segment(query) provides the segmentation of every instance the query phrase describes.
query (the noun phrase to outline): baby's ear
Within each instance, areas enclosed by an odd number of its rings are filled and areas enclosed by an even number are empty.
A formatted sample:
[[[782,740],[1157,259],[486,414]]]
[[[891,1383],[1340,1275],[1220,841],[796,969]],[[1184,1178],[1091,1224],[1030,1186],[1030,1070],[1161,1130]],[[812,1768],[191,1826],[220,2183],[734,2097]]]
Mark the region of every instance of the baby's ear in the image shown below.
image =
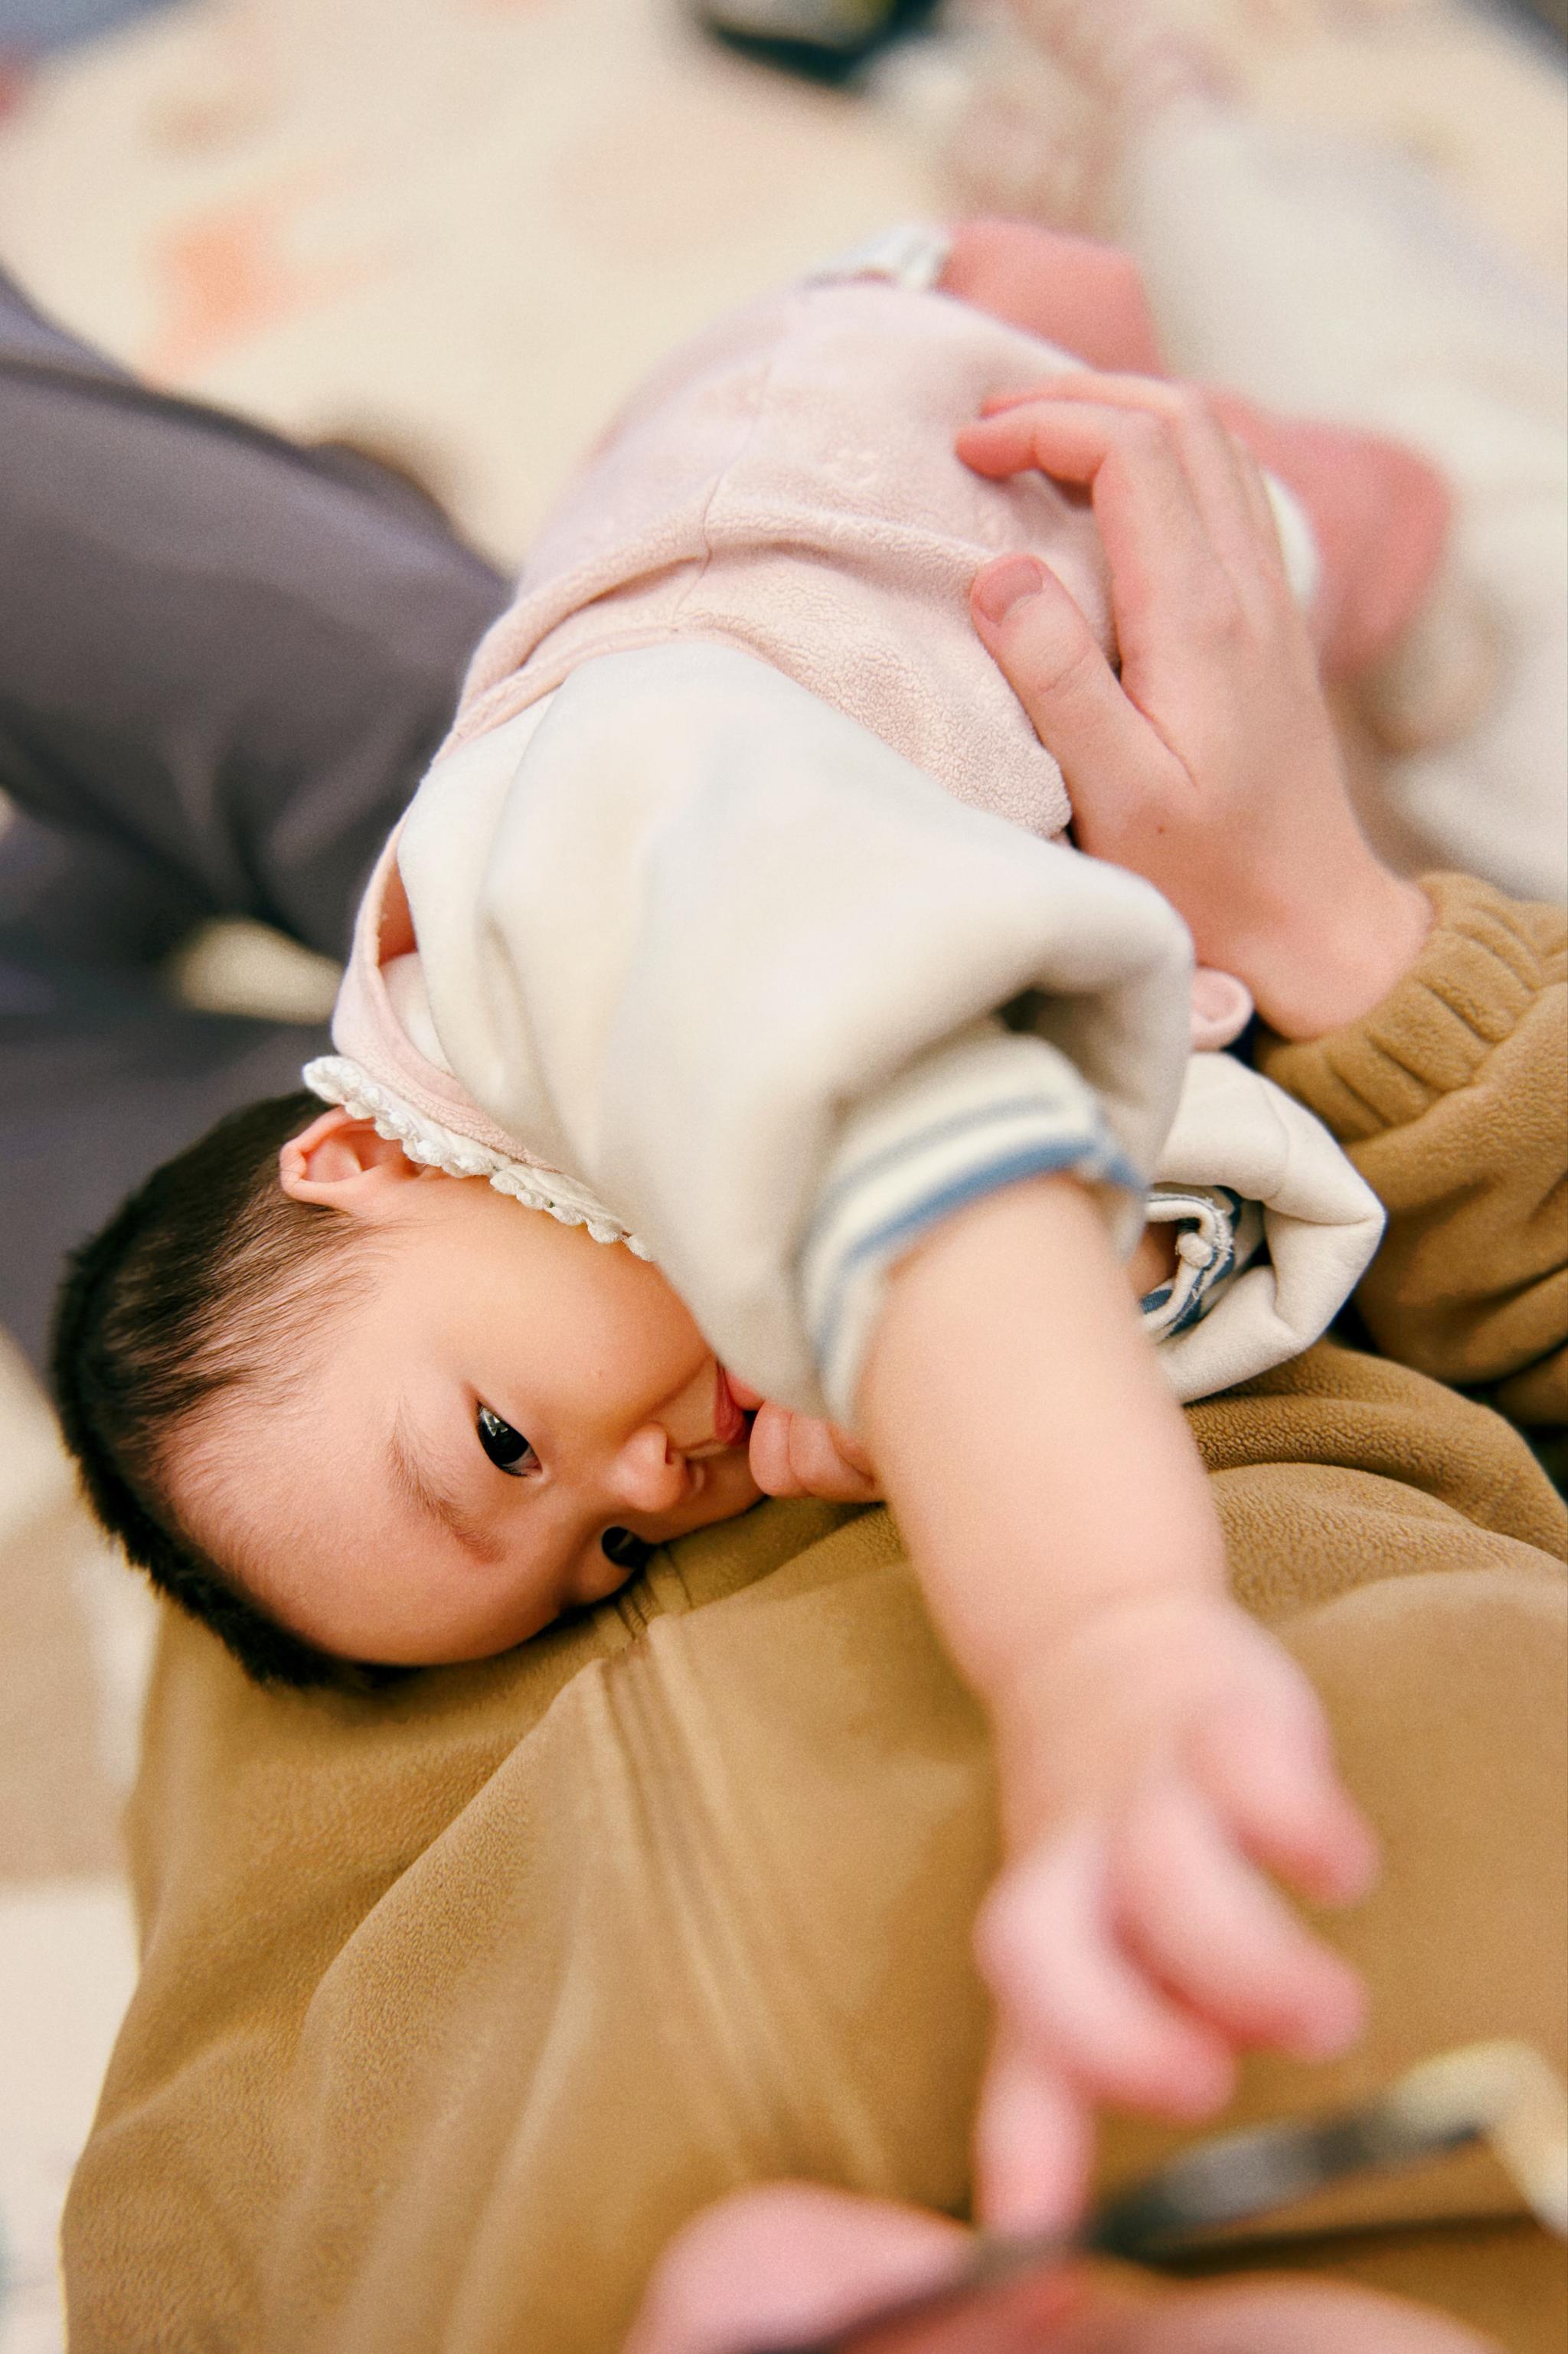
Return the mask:
[[[285,1193],[299,1202],[364,1213],[397,1186],[421,1174],[396,1141],[379,1135],[372,1121],[341,1108],[332,1108],[280,1150],[279,1180]]]
[[[1192,981],[1192,1050],[1195,1053],[1221,1050],[1234,1041],[1245,1028],[1255,1011],[1252,994],[1237,977],[1215,968],[1198,966]]]

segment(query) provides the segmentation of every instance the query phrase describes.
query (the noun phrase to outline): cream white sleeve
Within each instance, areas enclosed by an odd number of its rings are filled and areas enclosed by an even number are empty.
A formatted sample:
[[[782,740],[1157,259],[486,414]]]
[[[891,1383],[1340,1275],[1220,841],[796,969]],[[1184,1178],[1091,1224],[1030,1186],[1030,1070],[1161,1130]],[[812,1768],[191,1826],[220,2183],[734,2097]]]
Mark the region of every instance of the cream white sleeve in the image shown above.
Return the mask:
[[[727,1365],[781,1404],[851,1420],[857,1371],[888,1267],[918,1233],[966,1200],[1038,1170],[1074,1169],[1099,1187],[1125,1247],[1141,1226],[1140,1193],[1174,1110],[1187,1055],[1191,953],[1185,928],[1149,885],[961,804],[871,734],[747,653],[699,643],[617,654],[584,665],[536,711],[438,761],[411,807],[399,850],[434,1026],[448,1063],[478,1104],[532,1150],[580,1179],[645,1242]]]
[[[1166,1376],[1183,1403],[1217,1393],[1296,1357],[1320,1337],[1351,1296],[1377,1249],[1386,1222],[1379,1200],[1328,1130],[1305,1107],[1227,1054],[1203,1053],[1191,1056],[1181,1102],[1154,1168],[1158,1183],[1222,1189],[1235,1201],[1255,1204],[1261,1215],[1263,1247],[1222,1293],[1208,1315],[1160,1344],[1159,1354]]]

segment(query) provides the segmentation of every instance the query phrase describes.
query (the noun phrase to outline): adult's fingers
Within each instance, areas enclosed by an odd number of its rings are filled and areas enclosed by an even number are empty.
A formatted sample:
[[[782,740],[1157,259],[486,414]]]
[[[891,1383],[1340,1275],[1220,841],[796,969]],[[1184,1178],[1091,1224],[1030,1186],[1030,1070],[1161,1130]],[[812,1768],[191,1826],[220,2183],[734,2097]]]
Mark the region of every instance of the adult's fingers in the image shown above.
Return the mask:
[[[1130,469],[1151,530],[1160,529],[1181,557],[1203,556],[1208,545],[1194,495],[1166,420],[1145,410],[1052,397],[963,426],[955,440],[956,453],[973,471],[994,480],[1033,471],[1093,489],[1109,461],[1115,460]]]
[[[1086,845],[1091,847],[1095,823],[1110,823],[1146,798],[1156,776],[1173,768],[1172,756],[1122,689],[1076,602],[1045,566],[1031,556],[999,558],[978,573],[970,591],[973,625],[1017,695],[1042,742],[1060,762]]]
[[[1015,2040],[1026,2046],[1036,2066],[1054,2068],[1082,2095],[1181,2117],[1206,2116],[1224,2100],[1234,2076],[1231,2053],[1218,2036],[1161,1993],[1123,1951],[1113,1927],[1107,1841],[1103,1827],[1087,1819],[1065,1829],[1007,1874],[982,1911],[975,1939],[980,1966]]]
[[[1208,668],[1245,641],[1245,605],[1226,568],[1166,419],[1142,409],[1054,399],[963,428],[956,442],[959,456],[975,471],[996,479],[1032,470],[1088,487],[1107,557],[1118,638],[1125,671],[1168,660],[1189,668],[1195,653]]]
[[[1124,1943],[1160,1981],[1236,2042],[1286,2049],[1302,2057],[1322,2057],[1346,2048],[1361,2024],[1364,2002],[1361,1982],[1349,1966],[1312,1936],[1265,1880],[1239,1854],[1203,1795],[1183,1776],[1171,1774],[1142,1788],[1116,1829],[1113,1863],[1115,1920]]]
[[[1270,511],[1265,522],[1257,514],[1247,478],[1253,463],[1204,388],[1159,378],[1075,371],[1049,380],[1039,388],[1038,399],[1111,408],[1155,420],[1167,437],[1191,486],[1205,530],[1245,602],[1261,582],[1276,592],[1282,576],[1277,532]],[[1016,404],[1009,397],[1001,406],[985,405],[986,419],[1004,415]]]
[[[1285,581],[1285,556],[1280,535],[1279,518],[1266,485],[1263,468],[1245,444],[1233,434],[1236,463],[1250,514],[1261,544],[1274,552],[1277,558],[1280,580]]]

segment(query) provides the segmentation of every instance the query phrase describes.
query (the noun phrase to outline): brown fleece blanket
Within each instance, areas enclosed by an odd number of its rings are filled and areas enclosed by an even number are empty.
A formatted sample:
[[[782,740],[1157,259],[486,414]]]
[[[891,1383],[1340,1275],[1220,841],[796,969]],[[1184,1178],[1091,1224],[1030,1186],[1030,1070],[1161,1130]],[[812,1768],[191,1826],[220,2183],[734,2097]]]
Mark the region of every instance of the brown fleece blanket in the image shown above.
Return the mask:
[[[611,1603],[494,1662],[430,1674],[378,1699],[258,1692],[198,1628],[165,1625],[130,1829],[145,1936],[145,1964],[66,2217],[73,2354],[232,2347],[251,2354],[613,2354],[656,2250],[699,2205],[739,2183],[794,2173],[963,2211],[968,2135],[988,2025],[968,1935],[996,1849],[984,1727],[935,1644],[887,1514],[778,1503],[683,1542]],[[1383,1883],[1333,1935],[1369,1973],[1375,2009],[1362,2049],[1328,2071],[1261,2061],[1246,2072],[1238,2115],[1301,2108],[1378,2084],[1404,2062],[1477,2034],[1524,2033],[1564,2063],[1564,1513],[1521,1439],[1498,1416],[1392,1358],[1420,1353],[1447,1377],[1551,1402],[1563,1363],[1562,1119],[1541,1112],[1558,1069],[1563,997],[1561,921],[1450,882],[1423,963],[1374,1017],[1318,1047],[1270,1049],[1269,1067],[1319,1109],[1341,1087],[1353,1109],[1335,1122],[1396,1213],[1362,1305],[1387,1358],[1322,1343],[1294,1364],[1191,1411],[1222,1511],[1237,1592],[1281,1630],[1328,1700],[1349,1776],[1388,1842]],[[1427,2295],[1528,2350],[1562,2342],[1562,2269],[1489,2160],[1453,2160],[1291,2217],[1304,2261]],[[1129,2125],[1107,2135],[1107,2174],[1146,2163],[1162,2138]]]

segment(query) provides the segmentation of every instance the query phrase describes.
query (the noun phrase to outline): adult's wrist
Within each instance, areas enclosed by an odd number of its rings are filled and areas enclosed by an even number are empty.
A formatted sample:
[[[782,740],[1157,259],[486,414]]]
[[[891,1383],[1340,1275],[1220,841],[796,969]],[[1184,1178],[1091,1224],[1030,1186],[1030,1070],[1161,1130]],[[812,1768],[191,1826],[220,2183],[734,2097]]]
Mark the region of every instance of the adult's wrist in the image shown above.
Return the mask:
[[[1435,920],[1431,901],[1419,885],[1369,862],[1368,866],[1278,926],[1272,938],[1262,940],[1248,980],[1259,1014],[1279,1036],[1298,1043],[1319,1038],[1366,1015],[1395,988],[1418,958]]]

